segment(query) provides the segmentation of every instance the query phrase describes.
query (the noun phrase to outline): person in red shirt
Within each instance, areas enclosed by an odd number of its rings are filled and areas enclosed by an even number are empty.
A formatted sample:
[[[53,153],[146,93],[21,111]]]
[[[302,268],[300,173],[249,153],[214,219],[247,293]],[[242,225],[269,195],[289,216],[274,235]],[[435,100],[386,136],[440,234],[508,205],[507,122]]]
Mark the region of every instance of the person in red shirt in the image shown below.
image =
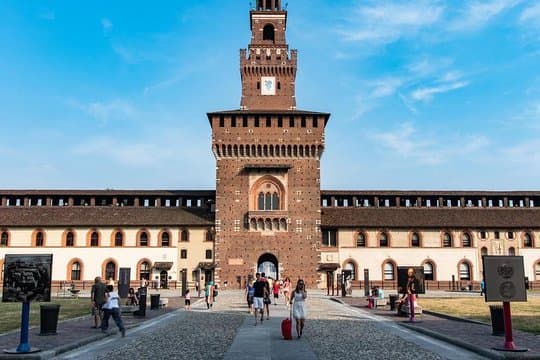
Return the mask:
[[[275,280],[273,284],[273,289],[274,301],[274,305],[277,305],[277,303],[281,286],[279,281]]]

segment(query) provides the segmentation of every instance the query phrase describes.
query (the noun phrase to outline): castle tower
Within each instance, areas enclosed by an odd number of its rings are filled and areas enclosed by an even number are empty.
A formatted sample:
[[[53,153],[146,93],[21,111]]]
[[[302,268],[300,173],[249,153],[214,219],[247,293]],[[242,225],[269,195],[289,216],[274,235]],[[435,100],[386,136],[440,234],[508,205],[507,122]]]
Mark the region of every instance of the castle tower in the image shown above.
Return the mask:
[[[246,280],[257,271],[265,271],[267,276],[281,279],[288,276],[294,281],[301,276],[314,288],[319,277],[318,273],[320,238],[320,161],[324,148],[324,130],[330,114],[297,110],[295,97],[296,51],[289,49],[286,39],[287,12],[283,9],[279,0],[259,0],[250,14],[252,36],[248,49],[240,50],[240,68],[242,84],[241,108],[237,110],[207,113],[212,129],[212,149],[216,159],[215,280],[230,287],[244,286]]]

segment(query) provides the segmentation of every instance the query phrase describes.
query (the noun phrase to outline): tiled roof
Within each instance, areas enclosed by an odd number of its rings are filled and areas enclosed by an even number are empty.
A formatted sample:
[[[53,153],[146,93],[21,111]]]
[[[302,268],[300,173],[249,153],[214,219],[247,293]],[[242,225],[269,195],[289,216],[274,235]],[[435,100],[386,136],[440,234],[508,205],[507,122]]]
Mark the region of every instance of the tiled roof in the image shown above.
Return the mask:
[[[195,226],[212,226],[214,222],[214,214],[206,210],[194,208],[134,207],[17,207],[0,208],[0,227],[22,227],[27,226],[34,227],[77,226]]]
[[[476,208],[346,208],[322,208],[322,226],[331,227],[392,228],[512,228],[540,228],[540,208],[484,208],[480,209]]]

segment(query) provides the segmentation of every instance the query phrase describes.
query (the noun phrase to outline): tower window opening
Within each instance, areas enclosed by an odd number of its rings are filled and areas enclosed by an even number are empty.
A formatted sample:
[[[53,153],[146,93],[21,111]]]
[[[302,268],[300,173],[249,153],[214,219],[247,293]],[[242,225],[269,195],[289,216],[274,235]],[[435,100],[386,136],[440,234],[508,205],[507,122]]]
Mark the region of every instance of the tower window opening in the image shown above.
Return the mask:
[[[271,127],[271,119],[272,118],[268,117],[266,119],[266,127]]]
[[[263,41],[267,41],[266,40],[274,42],[275,40],[275,32],[274,27],[272,24],[268,24],[264,26],[263,31]]]

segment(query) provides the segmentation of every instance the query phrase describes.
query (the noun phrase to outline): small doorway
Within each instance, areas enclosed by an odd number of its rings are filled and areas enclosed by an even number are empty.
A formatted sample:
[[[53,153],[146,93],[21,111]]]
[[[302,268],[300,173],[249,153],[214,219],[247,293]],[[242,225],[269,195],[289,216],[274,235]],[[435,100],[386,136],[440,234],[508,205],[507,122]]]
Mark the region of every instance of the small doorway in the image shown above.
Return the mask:
[[[164,270],[163,269],[160,273],[160,288],[167,289],[168,287],[168,272]]]
[[[267,278],[271,278],[275,280],[279,280],[279,276],[278,261],[274,255],[269,253],[265,253],[259,257],[257,265],[257,272],[264,272]]]

